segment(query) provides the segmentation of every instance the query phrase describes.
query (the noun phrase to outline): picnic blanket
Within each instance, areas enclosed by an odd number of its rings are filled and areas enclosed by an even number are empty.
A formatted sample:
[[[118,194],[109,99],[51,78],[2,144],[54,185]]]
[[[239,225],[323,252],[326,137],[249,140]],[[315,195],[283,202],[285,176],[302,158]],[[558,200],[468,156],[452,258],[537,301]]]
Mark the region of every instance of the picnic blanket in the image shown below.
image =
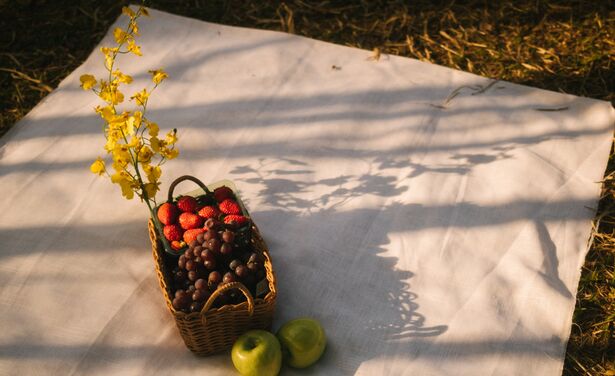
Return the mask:
[[[162,193],[176,176],[191,174],[206,182],[232,179],[270,248],[278,280],[279,295],[273,330],[292,317],[314,317],[324,325],[329,340],[326,353],[308,374],[331,375],[561,375],[578,283],[610,148],[615,115],[610,103],[497,81],[407,58],[383,55],[375,60],[370,52],[282,33],[218,25],[151,10],[151,17],[140,20],[143,58],[123,57],[117,62],[124,72],[135,76],[134,91],[149,85],[148,69],[165,68],[170,76],[149,99],[149,117],[160,125],[162,132],[178,128],[180,156],[164,165]],[[102,119],[92,111],[100,100],[79,87],[80,74],[103,75],[103,61],[97,47],[86,61],[0,140],[0,373],[4,375],[65,374],[187,374],[230,375],[234,370],[228,353],[200,359],[186,349],[166,307],[156,279],[146,225],[148,210],[139,200],[123,200],[118,186],[89,172],[88,167],[103,151]],[[99,46],[111,45],[113,25]],[[175,192],[194,190],[188,182]],[[283,368],[286,375],[305,373]]]

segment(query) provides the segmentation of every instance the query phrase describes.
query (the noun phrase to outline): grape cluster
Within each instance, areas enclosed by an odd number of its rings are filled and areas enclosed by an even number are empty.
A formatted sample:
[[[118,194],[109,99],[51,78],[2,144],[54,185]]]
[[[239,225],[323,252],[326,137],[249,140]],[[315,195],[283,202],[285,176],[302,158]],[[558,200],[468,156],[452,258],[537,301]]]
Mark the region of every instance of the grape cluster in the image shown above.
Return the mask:
[[[220,284],[238,281],[244,284],[250,291],[252,296],[256,296],[256,284],[265,278],[264,259],[262,255],[254,251],[252,246],[248,243],[239,241],[239,234],[235,230],[237,226],[229,226],[214,218],[210,218],[205,223],[206,231],[200,234],[188,244],[188,249],[179,257],[176,267],[172,270],[174,292],[172,303],[175,309],[186,313],[195,312],[200,312],[205,303]],[[237,304],[246,299],[239,290],[230,290],[225,292],[217,299],[212,307],[219,307],[226,304]]]

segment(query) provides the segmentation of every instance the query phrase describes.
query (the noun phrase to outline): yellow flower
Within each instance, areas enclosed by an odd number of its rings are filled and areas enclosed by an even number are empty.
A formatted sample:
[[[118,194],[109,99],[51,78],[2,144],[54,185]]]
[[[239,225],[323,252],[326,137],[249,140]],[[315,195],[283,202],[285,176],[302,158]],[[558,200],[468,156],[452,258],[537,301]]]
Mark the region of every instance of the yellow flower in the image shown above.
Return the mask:
[[[149,16],[149,13],[145,7],[141,6],[139,9],[139,10],[143,15],[148,16]]]
[[[142,112],[138,111],[135,111],[131,117],[130,115],[126,121],[126,131],[128,135],[132,135],[136,133],[140,127],[141,126],[142,118]]]
[[[154,152],[159,153],[162,146],[163,147],[164,145],[164,141],[160,141],[156,136],[152,136],[150,139],[150,145],[151,145]]]
[[[154,198],[156,194],[156,193],[159,189],[159,183],[148,183],[144,185],[144,191],[145,197],[143,198],[147,199]]]
[[[111,69],[115,58],[115,54],[119,51],[119,47],[108,48],[110,47],[101,47],[101,51],[105,57],[105,66],[107,69]]]
[[[144,164],[144,169],[147,175],[147,173],[149,166],[146,164],[150,162],[153,155],[154,154],[152,150],[147,146],[142,146],[139,151],[138,153],[138,157],[139,161],[140,162]]]
[[[115,40],[118,44],[122,44],[129,40],[130,36],[128,33],[119,27],[116,27],[113,32]]]
[[[152,74],[152,78],[153,82],[157,85],[161,83],[164,79],[168,78],[168,74],[161,69],[156,69],[158,70],[150,70],[149,73]]]
[[[149,131],[149,135],[152,137],[157,137],[159,132],[159,128],[157,124],[158,123],[146,121],[146,125]]]
[[[160,153],[163,157],[169,160],[171,160],[175,158],[179,155],[179,151],[176,149],[161,148]]]
[[[129,40],[128,43],[127,47],[128,51],[133,53],[138,56],[142,56],[141,49],[140,51],[140,46],[136,45],[137,44],[133,41],[135,40]]]
[[[131,19],[129,26],[129,31],[130,29],[133,34],[133,35],[138,36],[139,34],[139,30],[138,25],[135,19]]]
[[[135,17],[135,12],[131,9],[128,7],[124,6],[123,8],[122,6],[122,13],[132,18]]]
[[[116,105],[124,101],[124,96],[117,88],[117,84],[108,84],[103,82],[101,85],[101,91],[99,95],[101,99],[105,100],[108,104]]]
[[[138,105],[145,106],[148,98],[149,97],[149,93],[147,93],[146,89],[141,90],[143,91],[138,92],[130,98],[133,99],[134,98]]]
[[[149,182],[150,182],[154,183],[158,181],[161,175],[161,168],[158,166],[153,166],[146,164],[143,167]]]
[[[121,83],[123,83],[130,84],[133,80],[133,78],[129,75],[127,75],[123,73],[118,70],[117,70],[113,72],[113,74],[116,78],[117,76],[117,81]]]
[[[115,115],[114,108],[110,106],[108,106],[102,107],[98,106],[95,108],[95,112],[96,112],[108,123],[110,123],[113,119]]]
[[[111,179],[113,183],[120,185],[122,191],[122,195],[127,199],[132,199],[134,196],[134,188],[136,185],[134,181],[130,175],[124,171],[120,171],[112,175]]]
[[[83,90],[87,90],[91,89],[96,86],[97,80],[96,82],[96,78],[92,75],[88,74],[85,74],[80,77],[81,84],[81,88],[82,86]]]
[[[178,130],[174,129],[171,131],[167,133],[165,140],[166,144],[170,145],[174,145],[177,141],[178,140],[176,135],[177,131]]]
[[[104,174],[106,170],[105,167],[105,162],[99,157],[91,164],[90,169],[90,171],[95,174],[99,175],[99,176]]]

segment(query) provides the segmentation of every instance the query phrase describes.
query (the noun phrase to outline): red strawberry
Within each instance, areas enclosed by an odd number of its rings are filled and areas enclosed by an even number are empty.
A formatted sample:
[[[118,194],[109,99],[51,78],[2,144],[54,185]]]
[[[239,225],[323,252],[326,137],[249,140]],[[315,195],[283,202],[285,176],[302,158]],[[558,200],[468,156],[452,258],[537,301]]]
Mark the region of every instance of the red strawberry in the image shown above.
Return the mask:
[[[211,218],[217,218],[220,214],[220,212],[216,207],[212,206],[205,206],[199,210],[198,215],[206,219]]]
[[[163,203],[159,208],[157,214],[158,218],[163,225],[168,225],[173,224],[177,220],[178,210],[174,204],[170,203]]]
[[[240,215],[227,215],[224,219],[224,223],[238,226],[239,227],[243,226],[244,224],[248,223],[249,219],[247,217]]]
[[[205,231],[201,228],[193,228],[195,229],[190,229],[185,231],[183,235],[183,238],[187,245],[188,244],[189,244],[196,239],[199,234],[204,232]]]
[[[171,247],[176,251],[180,251],[185,245],[185,243],[184,242],[176,241],[172,241],[171,243]]]
[[[195,198],[190,196],[181,196],[177,201],[177,207],[183,212],[196,212],[198,204]]]
[[[202,218],[196,214],[189,212],[184,212],[179,215],[179,223],[181,227],[185,230],[194,229],[203,225],[203,218]]]
[[[178,241],[182,239],[183,229],[182,231],[181,227],[175,224],[171,224],[173,225],[166,225],[163,229],[164,236],[165,236],[167,240],[172,241]]]
[[[215,198],[218,202],[222,202],[224,200],[228,198],[233,198],[234,195],[232,190],[228,187],[224,186],[217,188],[214,190],[214,194]]]
[[[226,214],[234,214],[238,215],[241,214],[241,209],[237,202],[231,199],[224,199],[219,205],[220,211]]]

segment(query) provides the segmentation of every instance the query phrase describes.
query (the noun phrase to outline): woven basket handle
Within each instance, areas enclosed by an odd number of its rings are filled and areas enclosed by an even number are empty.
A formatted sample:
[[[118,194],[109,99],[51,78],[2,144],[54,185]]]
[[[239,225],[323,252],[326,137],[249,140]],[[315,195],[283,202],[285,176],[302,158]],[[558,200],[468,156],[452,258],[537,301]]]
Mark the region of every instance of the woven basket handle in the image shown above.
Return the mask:
[[[219,285],[218,287],[207,300],[201,311],[201,319],[204,326],[205,322],[205,314],[211,307],[214,303],[218,296],[227,291],[233,289],[237,289],[241,291],[247,299],[249,316],[252,316],[254,311],[254,300],[251,294],[247,288],[240,282],[231,282]]]
[[[210,190],[208,189],[206,185],[197,178],[189,175],[183,175],[174,180],[170,185],[168,195],[167,202],[172,202],[173,198],[173,192],[176,186],[181,182],[187,180],[189,180],[195,183],[201,188],[205,191],[206,194],[211,194]]]

